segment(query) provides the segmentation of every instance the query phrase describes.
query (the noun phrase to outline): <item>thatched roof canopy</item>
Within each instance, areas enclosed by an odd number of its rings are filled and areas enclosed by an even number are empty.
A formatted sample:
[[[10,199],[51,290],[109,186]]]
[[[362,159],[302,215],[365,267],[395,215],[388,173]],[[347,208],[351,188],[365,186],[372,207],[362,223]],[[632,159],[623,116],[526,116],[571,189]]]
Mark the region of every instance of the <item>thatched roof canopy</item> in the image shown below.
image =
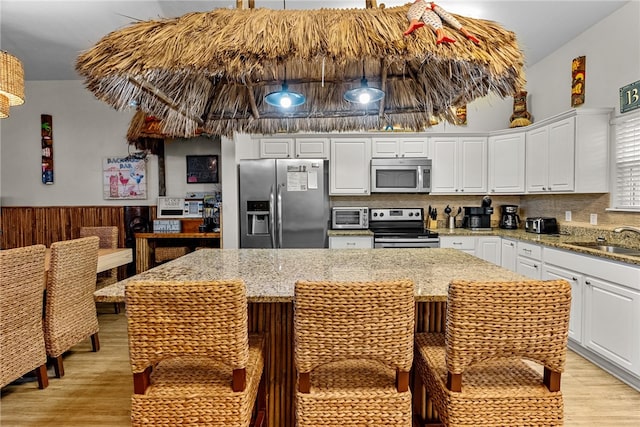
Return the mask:
[[[494,22],[454,15],[466,29],[476,35],[480,41],[478,46],[445,24],[445,32],[458,42],[437,45],[434,33],[426,26],[405,37],[408,5],[392,8],[296,10],[244,9],[216,9],[209,12],[188,14],[178,18],[139,22],[107,35],[92,48],[79,56],[76,67],[95,96],[119,110],[129,108],[132,101],[136,101],[140,110],[161,120],[164,136],[189,137],[199,129],[207,133],[229,136],[236,132],[269,134],[279,132],[314,131],[347,131],[384,128],[388,124],[399,125],[407,129],[420,130],[428,126],[432,116],[447,118],[453,107],[460,106],[492,92],[502,97],[510,96],[524,87],[524,58],[514,34]],[[343,101],[343,92],[360,85],[363,68],[369,85],[385,90],[385,99],[366,108]],[[281,89],[285,74],[289,88],[307,96],[304,104],[287,112],[264,103],[264,95]]]

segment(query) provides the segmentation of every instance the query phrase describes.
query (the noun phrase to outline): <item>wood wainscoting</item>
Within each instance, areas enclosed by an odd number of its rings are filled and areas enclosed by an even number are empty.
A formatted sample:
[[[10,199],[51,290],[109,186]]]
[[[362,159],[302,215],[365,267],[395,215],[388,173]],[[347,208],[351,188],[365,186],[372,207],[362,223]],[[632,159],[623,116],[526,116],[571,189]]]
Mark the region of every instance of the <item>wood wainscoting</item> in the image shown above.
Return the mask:
[[[1,240],[1,249],[8,249],[38,244],[43,244],[48,247],[54,242],[78,238],[80,227],[87,226],[118,226],[118,247],[125,247],[125,235],[124,206],[72,206],[70,207],[4,207],[0,208]],[[118,279],[126,278],[126,266],[118,267]]]
[[[43,244],[49,247],[53,242],[78,238],[80,226],[117,226],[119,235],[119,246],[124,247],[125,237],[124,210],[123,206],[55,206],[53,207],[2,207],[0,211],[2,238],[2,249],[7,249],[38,244]]]

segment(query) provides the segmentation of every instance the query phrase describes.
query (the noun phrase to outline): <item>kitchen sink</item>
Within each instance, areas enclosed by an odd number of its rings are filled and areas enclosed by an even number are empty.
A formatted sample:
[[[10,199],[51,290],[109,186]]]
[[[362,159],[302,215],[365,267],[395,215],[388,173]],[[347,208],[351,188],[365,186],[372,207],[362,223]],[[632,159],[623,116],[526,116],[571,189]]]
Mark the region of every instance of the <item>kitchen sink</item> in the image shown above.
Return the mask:
[[[582,247],[595,250],[600,251],[616,254],[631,256],[635,256],[640,257],[640,249],[629,248],[615,245],[610,245],[602,243],[596,242],[567,242],[567,244],[574,246]]]

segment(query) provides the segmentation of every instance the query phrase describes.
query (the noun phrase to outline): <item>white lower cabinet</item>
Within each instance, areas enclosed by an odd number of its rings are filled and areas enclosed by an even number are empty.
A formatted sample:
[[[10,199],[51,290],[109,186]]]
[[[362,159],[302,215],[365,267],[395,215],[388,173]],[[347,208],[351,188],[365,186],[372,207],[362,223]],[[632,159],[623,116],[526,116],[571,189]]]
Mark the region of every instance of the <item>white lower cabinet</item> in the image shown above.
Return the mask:
[[[501,244],[502,238],[495,236],[485,236],[481,237],[478,237],[475,248],[475,256],[492,263],[497,265],[501,265]]]
[[[446,248],[457,249],[475,256],[476,242],[476,238],[472,236],[441,236],[439,237],[440,241],[440,248]]]
[[[635,374],[640,376],[640,292],[600,279],[587,276],[585,282],[584,317],[585,322],[583,343],[586,347]]]
[[[597,257],[579,254],[554,248],[544,248],[544,279],[564,278],[572,284],[572,304],[570,322],[570,347],[577,352],[640,391],[640,266],[612,261]]]
[[[369,249],[373,248],[373,236],[353,236],[329,236],[329,249]]]
[[[542,280],[554,280],[563,279],[568,281],[571,286],[571,307],[569,329],[569,338],[579,343],[582,342],[583,294],[584,284],[584,276],[580,273],[545,263],[543,269]]]
[[[542,277],[542,247],[539,245],[518,241],[517,246],[517,251],[516,272],[535,280],[540,280]]]
[[[518,271],[517,270],[517,241],[509,239],[502,238],[501,247],[501,260],[500,264],[502,267],[514,272]]]

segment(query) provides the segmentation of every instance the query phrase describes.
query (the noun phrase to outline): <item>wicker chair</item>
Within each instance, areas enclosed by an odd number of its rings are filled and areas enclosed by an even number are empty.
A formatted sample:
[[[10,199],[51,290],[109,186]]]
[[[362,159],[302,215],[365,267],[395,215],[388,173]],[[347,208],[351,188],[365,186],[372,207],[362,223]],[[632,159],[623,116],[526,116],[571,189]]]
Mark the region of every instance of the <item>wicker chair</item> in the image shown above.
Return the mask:
[[[34,370],[41,390],[49,385],[46,366],[47,359],[42,324],[44,280],[45,276],[45,245],[36,245],[32,246],[0,251],[0,388]]]
[[[97,226],[95,227],[81,227],[79,233],[81,237],[98,236],[100,240],[99,243],[99,248],[104,249],[111,249],[118,248],[118,227],[114,226]],[[116,283],[118,280],[118,267],[97,274],[96,288],[98,289]]]
[[[298,376],[296,399],[296,426],[398,426],[411,427],[412,421],[409,375],[413,359],[414,305],[414,284],[408,280],[384,282],[318,282],[298,281],[295,286],[294,321],[294,355]]]
[[[99,244],[99,248],[104,249],[111,249],[118,248],[118,227],[114,226],[97,226],[93,227],[80,227],[80,237],[98,236],[100,240]],[[97,290],[115,283],[118,281],[118,267],[109,270],[97,273],[96,286]],[[114,311],[116,314],[120,313],[120,303],[113,303]]]
[[[248,334],[248,314],[245,284],[240,280],[205,282],[134,282],[127,284],[125,291],[128,321],[129,351],[134,383],[131,416],[132,426],[155,425],[198,425],[216,427],[249,426],[254,412],[254,425],[262,425],[266,417],[265,358],[265,336]]]
[[[90,337],[93,351],[99,351],[99,340],[98,335],[99,327],[93,293],[95,289],[99,239],[96,236],[56,242],[51,245],[50,269],[47,275],[47,281],[44,330],[47,353],[54,361],[54,369],[57,378],[64,376],[64,371],[62,355],[73,346]]]
[[[550,281],[496,282],[454,281],[449,285],[445,333],[417,333],[415,343],[415,374],[414,393],[417,397],[424,386],[443,424],[449,426],[557,426],[563,424],[563,401],[560,389],[560,376],[565,364],[571,294],[570,284],[563,280]],[[544,366],[544,374],[522,360],[527,359]],[[420,406],[415,404],[415,413]]]

